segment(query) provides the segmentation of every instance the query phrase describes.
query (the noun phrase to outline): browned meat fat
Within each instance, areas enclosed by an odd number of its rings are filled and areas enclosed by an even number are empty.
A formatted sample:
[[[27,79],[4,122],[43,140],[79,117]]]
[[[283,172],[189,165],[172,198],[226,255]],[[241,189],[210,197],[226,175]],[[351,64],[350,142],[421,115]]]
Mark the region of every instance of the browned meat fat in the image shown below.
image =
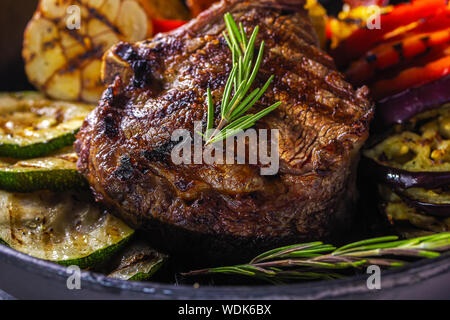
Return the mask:
[[[337,70],[331,58],[319,48],[315,34],[301,0],[226,0],[214,6],[180,29],[140,43],[121,43],[112,48],[105,58],[104,77],[110,84],[95,110],[89,115],[77,137],[76,147],[79,157],[78,167],[89,182],[97,200],[105,204],[131,225],[145,231],[158,246],[175,253],[199,253],[214,259],[239,261],[262,250],[283,244],[314,240],[325,240],[346,230],[350,225],[356,196],[355,175],[359,151],[367,137],[373,111],[365,88],[355,91]],[[282,102],[281,106],[258,122],[256,128],[279,129],[280,171],[274,176],[262,176],[257,165],[175,165],[171,159],[171,133],[180,128],[194,131],[194,120],[206,123],[207,109],[205,100],[207,87],[211,88],[216,104],[216,120],[220,112],[220,101],[231,66],[231,55],[222,33],[226,29],[223,17],[229,11],[237,23],[242,22],[248,35],[258,25],[260,29],[256,46],[264,39],[266,46],[264,57],[253,87],[261,87],[272,73],[276,77],[264,96],[250,111],[256,112],[278,101]]]

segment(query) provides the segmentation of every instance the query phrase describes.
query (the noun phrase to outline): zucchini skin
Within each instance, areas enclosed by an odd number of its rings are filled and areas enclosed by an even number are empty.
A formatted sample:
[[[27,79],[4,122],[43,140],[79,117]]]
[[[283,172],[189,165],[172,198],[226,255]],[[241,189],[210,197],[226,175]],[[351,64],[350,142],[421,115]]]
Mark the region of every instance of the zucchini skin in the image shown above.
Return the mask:
[[[91,254],[87,256],[74,259],[59,261],[50,261],[63,266],[77,266],[81,269],[88,270],[96,267],[103,264],[108,261],[111,257],[127,245],[134,236],[134,232],[119,242],[106,248],[98,250]],[[4,240],[0,238],[0,245],[4,245],[10,247]],[[143,279],[147,279],[152,276],[144,273],[141,278]]]
[[[113,255],[119,251],[130,242],[130,241],[134,236],[134,231],[133,233],[119,242],[106,248],[98,250],[87,256],[79,258],[69,260],[57,261],[52,261],[60,265],[66,266],[70,266],[75,265],[82,269],[88,270],[96,267],[107,262]]]
[[[59,170],[47,170],[25,171],[0,171],[0,189],[12,192],[18,192],[22,193],[31,192],[42,190],[61,191],[75,189],[84,189],[88,187],[88,184],[84,177],[79,174],[77,170],[69,170],[65,169]]]
[[[116,254],[106,267],[108,269],[102,272],[113,278],[129,281],[145,281],[151,279],[156,272],[167,262],[168,256],[153,249],[150,244],[144,240],[139,238],[139,235],[135,235],[138,239],[134,240],[122,250]]]
[[[148,273],[143,272],[139,272],[134,275],[127,280],[128,281],[146,281],[150,280],[157,271],[158,272],[165,262],[165,260],[160,260],[159,262],[154,265]]]
[[[2,222],[0,226],[0,243],[31,256],[65,266],[77,265],[82,269],[91,269],[105,264],[133,238],[136,232],[120,220],[96,205],[89,192],[81,191],[69,191],[65,193],[46,191],[40,191],[36,193],[27,193],[23,194],[0,191],[0,218]]]
[[[73,145],[74,141],[76,140],[75,136],[79,129],[72,132],[64,134],[60,136],[44,142],[41,142],[23,146],[16,144],[0,143],[0,157],[5,157],[17,159],[28,159],[40,157],[45,156],[64,147]]]
[[[26,159],[42,157],[62,148],[68,146],[73,145],[75,137],[87,115],[95,108],[95,105],[86,104],[81,102],[59,101],[51,100],[39,93],[30,91],[23,92],[14,92],[10,93],[0,92],[0,157],[19,159]],[[12,121],[14,127],[6,126],[6,121]],[[42,120],[48,121],[47,124],[42,125]],[[28,135],[30,130],[33,136]]]

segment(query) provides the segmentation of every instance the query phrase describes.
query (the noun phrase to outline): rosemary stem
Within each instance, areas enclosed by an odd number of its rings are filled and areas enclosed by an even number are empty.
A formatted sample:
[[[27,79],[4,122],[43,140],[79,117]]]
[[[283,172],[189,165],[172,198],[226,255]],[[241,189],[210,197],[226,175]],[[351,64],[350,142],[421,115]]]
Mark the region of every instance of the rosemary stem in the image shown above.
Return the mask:
[[[257,25],[248,39],[242,22],[238,26],[230,13],[225,13],[224,18],[227,30],[223,32],[223,36],[231,52],[233,65],[227,81],[224,88],[220,110],[221,114],[220,123],[211,135],[204,135],[207,145],[216,141],[223,140],[230,136],[235,134],[252,126],[260,119],[279,106],[282,102],[278,102],[254,114],[245,114],[252,106],[256,104],[261,97],[265,92],[273,79],[273,74],[263,87],[254,90],[247,95],[255,79],[262,61],[264,49],[264,40],[261,43],[256,61],[253,62],[253,58],[256,40],[259,30]],[[208,87],[207,97],[208,109],[207,126],[207,130],[211,130],[214,122],[214,103],[212,100],[211,89]],[[226,133],[221,132],[224,128],[229,129]]]
[[[213,133],[209,138],[205,144],[205,146],[209,145],[211,142],[216,136],[228,123],[226,119],[222,117],[218,125],[214,131],[213,132]]]
[[[330,245],[325,245],[320,242],[297,244],[274,249],[261,254],[247,264],[232,266],[206,269],[185,273],[183,275],[197,275],[218,273],[227,274],[236,274],[265,280],[272,283],[283,283],[287,281],[299,280],[330,279],[343,277],[354,272],[361,272],[365,266],[375,264],[385,268],[393,268],[402,266],[419,259],[430,259],[438,257],[443,252],[450,250],[450,232],[444,232],[423,237],[398,241],[396,236],[369,239],[352,243],[337,249]]]

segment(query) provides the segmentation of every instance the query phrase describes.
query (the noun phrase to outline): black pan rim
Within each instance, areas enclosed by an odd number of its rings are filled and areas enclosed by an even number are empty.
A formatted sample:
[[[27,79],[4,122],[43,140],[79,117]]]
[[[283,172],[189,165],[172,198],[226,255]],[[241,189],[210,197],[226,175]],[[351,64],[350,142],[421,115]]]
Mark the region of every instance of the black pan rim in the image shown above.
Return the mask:
[[[357,297],[362,298],[369,297],[374,290],[368,290],[366,285],[367,275],[360,275],[342,279],[300,283],[280,286],[269,285],[251,286],[206,286],[198,288],[191,286],[149,282],[136,282],[113,279],[101,274],[89,271],[82,271],[81,280],[84,286],[91,290],[97,291],[110,290],[123,293],[129,292],[137,295],[144,299],[206,299],[211,300],[226,299],[341,299],[348,297]],[[428,260],[422,260],[397,269],[383,271],[382,276],[382,291],[408,286],[450,272],[450,254],[445,254],[440,257]],[[27,271],[52,280],[65,282],[68,276],[67,267],[29,256],[6,246],[0,244],[0,259]]]

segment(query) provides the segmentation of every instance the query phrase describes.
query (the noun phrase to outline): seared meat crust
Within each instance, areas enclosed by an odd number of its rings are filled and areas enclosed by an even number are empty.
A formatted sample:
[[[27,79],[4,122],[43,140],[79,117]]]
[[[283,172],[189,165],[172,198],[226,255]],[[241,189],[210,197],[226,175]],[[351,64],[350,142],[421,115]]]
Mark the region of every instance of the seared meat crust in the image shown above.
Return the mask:
[[[320,49],[302,0],[225,0],[206,11],[182,28],[147,41],[133,44],[121,43],[112,48],[105,57],[104,78],[110,84],[97,107],[87,118],[77,137],[76,148],[79,155],[78,167],[89,182],[97,200],[112,208],[131,225],[146,230],[170,251],[198,251],[212,248],[221,259],[229,255],[235,258],[244,253],[251,255],[258,251],[288,242],[327,239],[349,227],[356,194],[354,177],[360,148],[366,139],[373,110],[367,98],[367,88],[354,91],[337,70],[332,59]],[[256,128],[279,129],[280,171],[276,176],[261,176],[258,165],[174,165],[170,156],[174,144],[171,140],[172,131],[182,128],[193,132],[194,121],[207,121],[206,90],[210,86],[215,101],[220,101],[231,66],[231,54],[221,33],[226,29],[222,16],[229,11],[238,23],[242,22],[248,35],[256,25],[260,26],[257,45],[264,39],[266,46],[265,54],[254,87],[261,87],[272,73],[276,77],[267,92],[251,112],[256,112],[278,101],[283,101],[281,106],[256,124]],[[220,113],[220,104],[216,102],[216,120]]]

